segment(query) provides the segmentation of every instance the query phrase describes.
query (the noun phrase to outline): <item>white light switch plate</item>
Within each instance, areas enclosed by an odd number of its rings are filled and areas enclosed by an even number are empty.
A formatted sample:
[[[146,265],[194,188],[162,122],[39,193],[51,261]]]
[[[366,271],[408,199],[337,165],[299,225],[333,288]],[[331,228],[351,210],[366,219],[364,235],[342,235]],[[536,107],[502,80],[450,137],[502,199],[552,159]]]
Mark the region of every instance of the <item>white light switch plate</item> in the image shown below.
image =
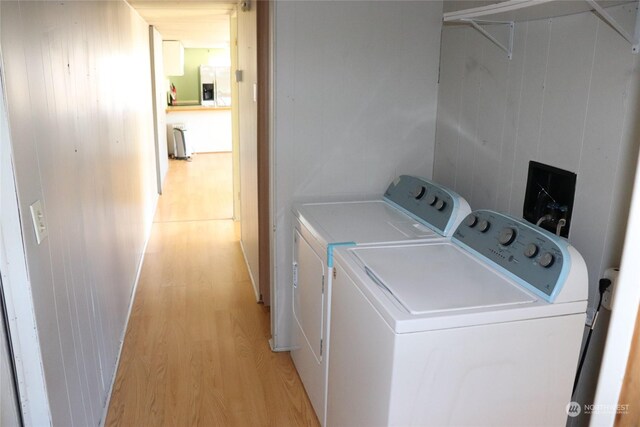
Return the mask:
[[[33,223],[37,242],[39,244],[48,236],[48,232],[44,215],[44,211],[40,199],[31,205],[30,208]]]

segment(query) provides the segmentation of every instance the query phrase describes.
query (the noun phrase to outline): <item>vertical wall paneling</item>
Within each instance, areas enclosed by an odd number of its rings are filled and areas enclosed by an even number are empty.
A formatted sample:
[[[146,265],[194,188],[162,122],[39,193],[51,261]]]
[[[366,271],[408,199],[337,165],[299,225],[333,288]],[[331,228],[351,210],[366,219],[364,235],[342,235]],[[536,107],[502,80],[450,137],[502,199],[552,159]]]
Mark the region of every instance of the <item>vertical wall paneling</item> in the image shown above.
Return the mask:
[[[238,69],[242,71],[242,81],[238,83],[239,132],[240,199],[242,216],[241,221],[241,244],[251,277],[257,299],[259,299],[259,259],[258,194],[258,178],[257,171],[258,167],[257,126],[257,103],[255,98],[257,90],[257,61],[256,4],[252,3],[249,11],[237,10]]]
[[[514,56],[523,54],[523,73],[520,100],[518,107],[518,114],[517,131],[514,143],[514,163],[509,205],[509,212],[520,212],[524,201],[524,191],[526,187],[526,175],[522,171],[527,170],[529,160],[535,158],[538,151],[538,145],[540,138],[541,121],[544,99],[544,86],[547,72],[548,52],[550,37],[551,19],[518,24],[518,34],[524,25],[526,33],[525,45],[521,53],[520,48]],[[480,206],[472,205],[475,209]]]
[[[289,328],[291,305],[291,206],[295,200],[326,198],[359,198],[365,195],[380,195],[396,175],[406,173],[432,177],[442,7],[441,2],[360,1],[356,2],[286,1],[274,3],[274,146],[273,158],[275,243],[273,256],[275,273],[272,316],[275,349],[286,349],[289,344]]]
[[[10,133],[6,107],[4,72],[0,44],[0,273],[2,277],[2,286],[7,310],[9,327],[16,364],[16,374],[18,380],[22,414],[25,426],[49,425],[51,421],[42,367],[42,356],[38,339],[31,283],[28,277],[22,233],[20,229],[19,209],[16,191],[12,149],[10,141]],[[0,17],[3,12],[4,5],[0,2]]]
[[[639,112],[639,61],[625,40],[590,12],[557,18],[516,23],[512,61],[472,29],[462,26],[444,26],[442,41],[441,85],[438,102],[434,178],[455,189],[468,199],[473,208],[490,208],[521,216],[529,161],[535,160],[577,173],[577,185],[570,241],[581,252],[588,266],[590,281],[590,307],[596,303],[598,280],[607,267],[619,265],[632,181],[638,152],[637,140],[640,130],[635,119]],[[592,400],[608,316],[605,312],[599,337],[595,333],[581,382],[580,399]],[[611,13],[631,29],[635,21],[635,4],[610,8]],[[481,105],[477,120],[473,111]]]
[[[158,191],[161,195],[164,181],[169,168],[166,127],[166,80],[163,69],[162,46],[162,36],[153,26],[149,26],[149,31],[151,58],[152,103],[152,107],[154,123],[154,132],[156,159],[156,168]]]
[[[476,180],[472,182],[470,194],[473,194],[476,199],[483,200],[494,197],[494,189],[498,182],[500,171],[500,156],[494,155],[501,152],[501,140],[504,124],[496,127],[495,123],[503,122],[507,98],[506,93],[498,90],[507,78],[510,61],[504,61],[504,52],[489,45],[485,44],[481,50],[484,60],[497,65],[492,68],[484,68],[480,61],[476,64],[480,79],[477,102],[477,145],[473,159],[472,174],[479,170],[485,171],[486,180]],[[505,33],[500,35],[500,39],[507,39],[509,28],[503,24],[493,30]]]
[[[510,197],[512,189],[512,180],[514,173],[514,161],[516,153],[516,145],[520,112],[520,100],[523,92],[524,78],[523,70],[527,47],[526,42],[528,30],[528,26],[525,26],[524,30],[514,34],[514,45],[519,50],[508,63],[506,79],[508,86],[506,94],[506,103],[504,107],[504,116],[502,120],[501,139],[499,155],[499,161],[497,167],[499,171],[496,184],[499,189],[494,196],[497,209],[505,212],[509,210]]]
[[[15,163],[16,180],[35,315],[53,424],[75,426],[94,425],[100,422],[112,382],[136,279],[157,198],[151,93],[149,37],[148,25],[124,2],[2,2],[1,48],[6,68],[7,105]],[[42,201],[50,234],[39,246],[36,242],[28,208],[36,200]]]

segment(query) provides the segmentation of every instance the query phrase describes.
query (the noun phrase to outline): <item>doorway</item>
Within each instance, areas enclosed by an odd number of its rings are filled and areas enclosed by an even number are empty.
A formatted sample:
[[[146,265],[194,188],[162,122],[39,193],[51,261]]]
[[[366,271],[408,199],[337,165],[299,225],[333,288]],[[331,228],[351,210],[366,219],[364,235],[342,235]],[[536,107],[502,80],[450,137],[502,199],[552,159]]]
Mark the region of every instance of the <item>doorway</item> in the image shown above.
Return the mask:
[[[172,105],[166,109],[164,117],[165,127],[182,124],[186,129],[186,139],[194,144],[192,150],[197,153],[191,157],[194,162],[200,161],[202,151],[229,152],[224,150],[209,150],[199,147],[198,136],[203,121],[194,120],[193,115],[203,116],[203,102],[198,88],[203,81],[201,77],[193,77],[202,64],[220,66],[220,56],[213,55],[215,48],[228,51],[231,101],[227,111],[217,111],[217,115],[226,114],[231,115],[231,125],[226,134],[231,136],[231,171],[233,211],[231,215],[239,224],[239,239],[250,274],[257,301],[270,305],[270,264],[268,251],[270,239],[268,223],[269,214],[268,143],[262,135],[266,135],[265,116],[268,86],[263,73],[259,75],[259,52],[270,47],[258,38],[257,26],[260,11],[264,12],[263,2],[224,3],[210,2],[187,2],[173,3],[132,0],[130,4],[161,35],[161,39],[179,41],[178,58],[182,58],[178,73],[183,72],[183,76],[170,76],[164,87],[165,97],[168,91]],[[203,120],[220,134],[221,125],[213,125],[213,120]],[[167,154],[171,154],[171,131],[168,131]],[[193,62],[192,57],[199,53],[204,59]],[[168,59],[166,54],[161,66],[168,69]],[[226,46],[220,46],[221,36],[226,37]],[[192,82],[190,89],[184,87],[185,80]],[[156,132],[161,133],[163,128],[158,124]],[[198,53],[191,49],[205,49]],[[156,59],[153,63],[157,65],[161,62]],[[215,82],[213,92],[217,94]],[[162,142],[156,142],[157,146],[162,146]],[[165,177],[159,176],[159,183]]]

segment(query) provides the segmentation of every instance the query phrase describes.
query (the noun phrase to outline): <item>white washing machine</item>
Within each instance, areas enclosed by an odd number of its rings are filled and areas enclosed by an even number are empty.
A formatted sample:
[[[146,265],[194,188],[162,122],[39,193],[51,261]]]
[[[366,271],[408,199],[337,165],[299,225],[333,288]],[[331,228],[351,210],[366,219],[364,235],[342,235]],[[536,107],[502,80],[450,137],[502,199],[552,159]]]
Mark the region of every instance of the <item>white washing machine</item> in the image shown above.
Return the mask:
[[[321,424],[325,426],[328,364],[331,287],[332,282],[333,252],[336,247],[369,245],[376,243],[443,240],[452,234],[461,220],[470,212],[469,203],[453,192],[432,182],[404,174],[391,183],[382,199],[365,201],[297,204],[294,208],[293,293],[292,358]]]
[[[528,223],[491,211],[474,211],[458,228],[451,240],[442,242],[347,248],[336,250],[331,310],[331,341],[328,383],[327,426],[564,426],[579,354],[587,304],[587,270],[581,255],[564,240]]]

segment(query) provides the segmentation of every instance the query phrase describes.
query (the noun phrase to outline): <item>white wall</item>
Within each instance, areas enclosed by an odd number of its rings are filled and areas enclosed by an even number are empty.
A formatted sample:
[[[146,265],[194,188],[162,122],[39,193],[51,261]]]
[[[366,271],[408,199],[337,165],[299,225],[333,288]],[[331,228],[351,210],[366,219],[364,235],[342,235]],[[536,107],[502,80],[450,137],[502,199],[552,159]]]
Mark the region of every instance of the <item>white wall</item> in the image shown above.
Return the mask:
[[[166,80],[164,76],[163,61],[162,36],[153,26],[149,26],[149,31],[151,59],[152,99],[152,108],[154,124],[154,132],[158,193],[162,193],[163,184],[169,168],[166,127],[166,101],[167,95]]]
[[[9,119],[26,253],[46,383],[53,424],[57,426],[95,426],[100,422],[115,370],[137,273],[157,199],[151,97],[148,26],[125,2],[12,2],[2,1],[1,46],[5,67]],[[28,207],[36,200],[43,201],[50,236],[37,246]]]
[[[302,198],[339,197],[359,197],[363,194],[382,194],[395,175],[406,173],[432,177],[442,3],[438,2],[372,1],[344,2],[310,1],[280,1],[275,3],[274,66],[275,70],[274,95],[275,136],[273,153],[275,244],[275,284],[272,293],[274,347],[285,350],[289,345],[292,226],[291,206],[294,200]]]
[[[257,46],[256,23],[256,8],[254,4],[250,11],[237,11],[238,68],[243,74],[242,81],[238,83],[239,139],[240,190],[241,230],[241,243],[244,255],[247,263],[257,299],[259,299],[259,272],[258,209],[257,166],[257,103],[254,97],[254,86],[257,82],[257,61],[256,50]]]
[[[577,188],[569,241],[581,252],[587,264],[590,278],[590,306],[597,304],[597,283],[606,268],[619,265],[640,133],[638,123],[640,61],[628,43],[591,12],[547,20],[516,23],[513,58],[510,62],[504,53],[473,29],[466,27],[445,27],[442,37],[442,56],[434,173],[435,180],[453,188],[468,200],[473,209],[491,208],[521,217],[529,160],[535,160],[577,173]],[[600,358],[596,357],[586,363],[581,385],[590,384],[579,397],[590,403]],[[616,7],[612,12],[631,29],[635,21],[635,6]],[[590,356],[598,353],[597,344],[591,343]]]

